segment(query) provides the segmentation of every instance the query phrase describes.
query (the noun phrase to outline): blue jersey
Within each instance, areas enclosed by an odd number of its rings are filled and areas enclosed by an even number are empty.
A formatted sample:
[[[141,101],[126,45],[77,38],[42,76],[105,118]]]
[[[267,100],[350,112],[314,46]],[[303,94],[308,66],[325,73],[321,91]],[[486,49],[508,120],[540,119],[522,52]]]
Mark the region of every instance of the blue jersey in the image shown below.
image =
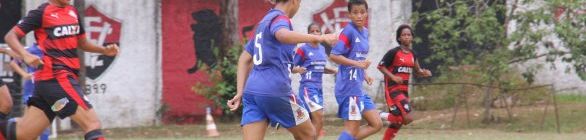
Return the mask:
[[[283,12],[272,8],[268,13],[260,22],[257,27],[254,38],[245,46],[245,50],[253,56],[253,67],[249,75],[244,88],[244,94],[250,94],[266,96],[288,96],[292,93],[291,86],[291,80],[289,76],[291,72],[291,67],[293,56],[293,51],[295,47],[295,44],[285,44],[278,41],[275,36],[276,31],[283,29],[291,30],[293,29],[291,25],[290,20]]]
[[[293,60],[295,66],[300,66],[306,68],[306,72],[301,74],[300,84],[306,87],[317,88],[322,88],[322,75],[324,74],[326,62],[326,54],[325,49],[321,44],[316,47],[312,47],[310,43],[306,43],[306,44],[298,48],[296,52]]]
[[[331,52],[331,54],[338,55],[345,57],[349,59],[357,61],[361,61],[366,60],[367,55],[369,51],[368,34],[368,30],[364,26],[362,30],[358,30],[353,23],[349,23],[342,31],[339,36],[339,40],[334,47]],[[339,65],[338,72],[336,79],[335,92],[336,96],[360,96],[366,93],[362,89],[362,85],[365,78],[365,73],[364,69],[357,67],[346,65]]]

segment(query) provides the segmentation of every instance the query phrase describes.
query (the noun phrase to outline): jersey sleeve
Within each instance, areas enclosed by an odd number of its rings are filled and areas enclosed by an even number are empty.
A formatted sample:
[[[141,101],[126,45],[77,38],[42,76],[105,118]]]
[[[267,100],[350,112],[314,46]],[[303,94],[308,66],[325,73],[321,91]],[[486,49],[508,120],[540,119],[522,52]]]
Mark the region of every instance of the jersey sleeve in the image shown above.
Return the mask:
[[[252,39],[248,41],[244,47],[244,50],[250,54],[253,55],[254,53],[253,54],[254,48],[254,41],[256,40]]]
[[[378,66],[379,67],[386,67],[391,66],[394,60],[395,55],[398,49],[397,48],[399,47],[392,49],[388,51],[387,52],[383,57]]]
[[[293,59],[293,64],[296,66],[302,65],[304,62],[306,58],[305,57],[305,50],[304,52],[303,47],[299,47],[296,51],[294,56]]]
[[[291,23],[289,18],[285,16],[278,16],[271,22],[270,27],[270,31],[272,35],[275,35],[278,30],[282,28],[284,28],[288,30],[292,30]]]
[[[18,37],[22,37],[28,33],[28,32],[32,31],[41,27],[42,23],[42,17],[43,13],[42,8],[37,8],[39,9],[32,10],[28,12],[27,16],[26,16],[14,27],[14,31],[15,31]]]
[[[338,41],[334,46],[331,51],[331,54],[338,55],[344,55],[349,53],[351,49],[351,43],[350,41],[352,37],[352,33],[347,30],[343,30],[342,33],[340,33]]]

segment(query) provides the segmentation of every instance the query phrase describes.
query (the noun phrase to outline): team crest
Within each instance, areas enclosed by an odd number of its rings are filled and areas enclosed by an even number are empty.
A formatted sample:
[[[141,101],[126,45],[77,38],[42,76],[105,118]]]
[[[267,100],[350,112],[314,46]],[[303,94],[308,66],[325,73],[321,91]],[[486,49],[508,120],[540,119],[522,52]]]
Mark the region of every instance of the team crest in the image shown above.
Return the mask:
[[[120,43],[121,29],[122,23],[112,18],[105,15],[101,12],[97,10],[94,6],[89,6],[86,10],[86,15],[84,19],[84,24],[86,28],[86,33],[89,40],[93,43],[100,45],[106,46],[110,44],[116,44],[121,47]],[[115,57],[106,56],[101,54],[85,52],[85,65],[87,72],[87,77],[92,80],[98,79],[109,67],[115,59]]]

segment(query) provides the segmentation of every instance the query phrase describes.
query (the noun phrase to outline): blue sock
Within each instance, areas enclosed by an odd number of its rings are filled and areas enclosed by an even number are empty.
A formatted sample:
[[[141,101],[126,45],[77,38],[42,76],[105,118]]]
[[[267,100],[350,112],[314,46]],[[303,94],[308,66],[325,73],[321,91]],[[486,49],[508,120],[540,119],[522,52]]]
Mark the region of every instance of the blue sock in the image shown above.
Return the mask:
[[[342,131],[342,132],[339,137],[338,140],[355,140],[355,138],[350,134],[346,131]]]

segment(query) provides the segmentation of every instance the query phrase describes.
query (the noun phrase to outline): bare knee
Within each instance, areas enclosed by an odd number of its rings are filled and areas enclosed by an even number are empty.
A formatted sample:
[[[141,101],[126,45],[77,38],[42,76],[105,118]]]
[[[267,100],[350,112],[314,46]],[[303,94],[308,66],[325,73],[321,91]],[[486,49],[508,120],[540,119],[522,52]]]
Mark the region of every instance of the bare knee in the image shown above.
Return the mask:
[[[81,128],[85,130],[84,131],[88,132],[94,130],[99,129],[101,128],[101,124],[99,120],[91,120],[87,122],[86,121],[85,128]]]
[[[377,131],[381,130],[383,125],[382,120],[378,119],[375,121],[371,123],[373,124],[369,124],[373,129]]]
[[[295,136],[294,134],[294,136],[296,140],[312,140],[316,138],[317,134],[315,131],[315,128],[311,127],[314,129],[305,129],[299,133]]]
[[[9,111],[12,109],[13,103],[11,99],[2,99],[2,101],[0,101],[0,112],[5,113],[11,112]]]

